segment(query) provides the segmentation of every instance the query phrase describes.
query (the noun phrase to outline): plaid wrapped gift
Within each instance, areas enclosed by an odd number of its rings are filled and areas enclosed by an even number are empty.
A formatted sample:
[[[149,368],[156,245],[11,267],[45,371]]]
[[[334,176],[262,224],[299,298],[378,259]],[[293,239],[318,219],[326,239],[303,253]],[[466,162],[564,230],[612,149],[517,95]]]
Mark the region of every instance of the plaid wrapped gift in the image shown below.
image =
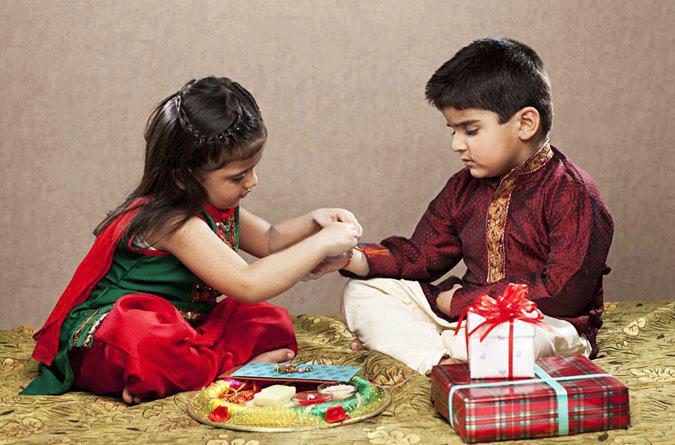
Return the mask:
[[[467,364],[443,365],[432,368],[432,400],[437,411],[450,421],[451,425],[466,443],[547,437],[629,427],[629,403],[628,388],[582,355],[571,357],[551,357],[538,359],[535,366],[536,378],[515,380],[493,379],[471,380]]]

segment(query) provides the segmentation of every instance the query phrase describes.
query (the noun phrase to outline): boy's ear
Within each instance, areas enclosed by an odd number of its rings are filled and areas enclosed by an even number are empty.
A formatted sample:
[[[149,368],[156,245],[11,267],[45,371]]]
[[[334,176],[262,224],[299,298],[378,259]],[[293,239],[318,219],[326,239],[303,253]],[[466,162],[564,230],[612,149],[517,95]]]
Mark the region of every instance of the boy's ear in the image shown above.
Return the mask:
[[[534,137],[539,131],[541,124],[539,112],[533,107],[525,107],[516,113],[518,118],[517,122],[519,123],[518,131],[518,135],[521,140],[528,141]]]

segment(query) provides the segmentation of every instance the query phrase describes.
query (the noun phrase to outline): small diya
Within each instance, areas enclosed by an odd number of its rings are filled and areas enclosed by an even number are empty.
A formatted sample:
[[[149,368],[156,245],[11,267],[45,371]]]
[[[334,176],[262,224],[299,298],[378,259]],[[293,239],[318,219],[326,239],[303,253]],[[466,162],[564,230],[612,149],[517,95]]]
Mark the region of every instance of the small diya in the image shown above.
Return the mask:
[[[327,402],[333,399],[333,395],[328,393],[322,393],[318,391],[306,391],[295,394],[293,401],[299,406],[307,406]]]

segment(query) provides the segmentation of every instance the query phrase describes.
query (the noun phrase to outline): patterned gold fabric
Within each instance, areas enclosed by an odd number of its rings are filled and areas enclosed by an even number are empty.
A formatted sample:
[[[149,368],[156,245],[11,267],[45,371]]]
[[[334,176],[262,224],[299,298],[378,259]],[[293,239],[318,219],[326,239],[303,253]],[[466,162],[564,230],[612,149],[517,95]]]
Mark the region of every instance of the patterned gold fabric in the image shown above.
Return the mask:
[[[462,443],[445,421],[436,414],[430,402],[430,380],[382,354],[365,351],[351,353],[348,345],[353,336],[342,321],[326,316],[302,315],[294,319],[299,341],[301,355],[305,360],[317,363],[363,366],[364,375],[389,388],[394,398],[392,405],[380,416],[363,422],[338,428],[293,434],[247,433],[210,428],[191,419],[185,412],[191,392],[130,407],[117,399],[73,391],[62,396],[21,397],[17,392],[36,375],[37,363],[29,357],[35,342],[29,337],[33,331],[24,327],[0,332],[0,443],[88,444],[93,443],[189,443],[212,445],[310,444],[339,443],[372,444],[413,444]],[[630,387],[632,428],[550,439],[554,443],[653,444],[671,443],[675,430],[675,368],[673,364],[675,303],[651,302],[606,303],[605,325],[598,336],[602,351],[596,362]],[[543,443],[539,440],[518,443]]]
[[[505,278],[505,263],[504,236],[508,214],[511,195],[520,176],[535,172],[545,165],[554,155],[548,140],[537,152],[525,162],[514,168],[502,178],[488,208],[486,237],[488,265],[488,272],[487,283],[493,283]]]

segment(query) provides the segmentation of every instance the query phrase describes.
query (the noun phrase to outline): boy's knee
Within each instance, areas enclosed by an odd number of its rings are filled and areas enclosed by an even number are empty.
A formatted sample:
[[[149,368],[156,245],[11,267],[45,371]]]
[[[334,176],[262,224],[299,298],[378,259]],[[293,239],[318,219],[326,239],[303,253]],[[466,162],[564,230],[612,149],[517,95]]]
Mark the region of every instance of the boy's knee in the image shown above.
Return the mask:
[[[382,308],[382,297],[389,297],[392,290],[390,282],[398,282],[399,280],[384,278],[373,278],[375,279],[364,280],[354,279],[349,281],[345,287],[342,298],[342,315],[349,319],[349,314],[363,314],[363,311],[369,311],[375,308]]]
[[[382,294],[382,291],[373,286],[372,281],[374,280],[365,280],[353,279],[348,282],[343,291],[343,303],[362,302],[366,301],[374,296]]]
[[[348,282],[343,291],[343,297],[351,297],[355,293],[362,289],[368,281],[366,280],[352,279],[348,281]]]

